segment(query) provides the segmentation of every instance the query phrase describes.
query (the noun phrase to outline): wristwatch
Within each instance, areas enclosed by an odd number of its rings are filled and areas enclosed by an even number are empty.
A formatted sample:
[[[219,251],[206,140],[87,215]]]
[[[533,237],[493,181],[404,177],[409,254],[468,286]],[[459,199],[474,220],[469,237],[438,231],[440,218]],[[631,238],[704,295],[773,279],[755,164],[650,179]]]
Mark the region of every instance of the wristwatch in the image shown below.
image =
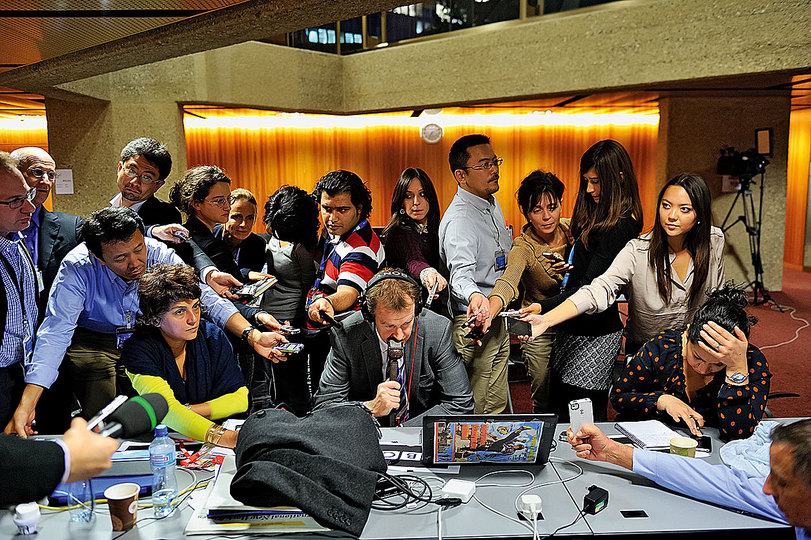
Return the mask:
[[[734,384],[742,384],[748,379],[748,375],[740,372],[736,372],[731,375],[727,374],[726,379]]]
[[[248,344],[248,337],[252,331],[257,330],[257,328],[251,325],[250,325],[243,330],[241,334],[241,339],[244,343]]]

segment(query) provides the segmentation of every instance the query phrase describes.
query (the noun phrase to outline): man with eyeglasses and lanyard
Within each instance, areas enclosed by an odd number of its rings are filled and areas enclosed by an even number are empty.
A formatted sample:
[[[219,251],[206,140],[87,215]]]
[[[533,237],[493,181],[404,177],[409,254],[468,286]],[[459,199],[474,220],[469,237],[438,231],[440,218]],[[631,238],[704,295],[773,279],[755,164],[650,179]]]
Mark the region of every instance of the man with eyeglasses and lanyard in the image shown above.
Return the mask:
[[[20,398],[24,385],[24,375],[23,360],[31,353],[38,311],[37,300],[38,295],[35,268],[20,232],[28,226],[35,208],[32,202],[37,192],[27,184],[25,179],[17,168],[17,161],[7,153],[0,151],[0,280],[2,284],[0,291],[0,322],[4,329],[0,346],[0,422],[8,422],[12,415]]]
[[[449,155],[449,164],[458,186],[457,192],[442,218],[439,229],[440,257],[450,271],[449,285],[451,309],[454,315],[453,341],[466,366],[474,394],[475,414],[499,414],[506,408],[508,394],[507,367],[509,352],[509,340],[503,324],[493,324],[484,336],[466,337],[472,328],[480,328],[489,315],[489,305],[486,297],[505,268],[508,254],[512,246],[512,237],[498,202],[493,195],[499,190],[499,167],[503,160],[495,155],[488,137],[483,135],[467,135],[454,142]]]

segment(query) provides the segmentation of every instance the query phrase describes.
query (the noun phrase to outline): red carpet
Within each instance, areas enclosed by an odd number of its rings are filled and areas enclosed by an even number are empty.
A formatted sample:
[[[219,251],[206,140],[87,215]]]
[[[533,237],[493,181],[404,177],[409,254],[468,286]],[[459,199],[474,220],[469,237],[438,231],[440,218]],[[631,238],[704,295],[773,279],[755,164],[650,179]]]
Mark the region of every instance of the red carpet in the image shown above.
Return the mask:
[[[769,400],[768,407],[776,417],[811,416],[811,326],[799,331],[799,337],[791,343],[763,350],[772,371],[771,392],[796,392],[800,397]],[[758,317],[759,322],[754,326],[750,337],[753,344],[761,348],[778,344],[793,339],[796,331],[806,323],[791,318],[789,309],[782,313],[765,305],[748,307],[749,314]],[[811,321],[811,273],[785,268],[783,278],[783,291],[770,293],[774,300],[783,306],[796,308],[795,316]],[[522,366],[512,366],[510,372],[510,389],[515,413],[532,412],[528,381]],[[609,418],[613,417],[613,411],[609,411]]]

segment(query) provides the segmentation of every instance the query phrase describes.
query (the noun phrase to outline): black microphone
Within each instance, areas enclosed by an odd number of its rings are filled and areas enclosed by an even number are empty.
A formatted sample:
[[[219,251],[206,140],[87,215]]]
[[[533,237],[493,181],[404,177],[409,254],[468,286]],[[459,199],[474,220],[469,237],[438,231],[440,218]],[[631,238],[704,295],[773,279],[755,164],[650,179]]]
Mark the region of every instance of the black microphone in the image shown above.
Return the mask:
[[[168,412],[168,404],[165,398],[159,393],[150,393],[133,397],[115,410],[109,417],[100,433],[103,436],[119,438],[132,438],[154,430],[156,425],[160,423]]]
[[[388,359],[387,367],[388,377],[388,381],[397,381],[399,360],[403,357],[404,350],[403,343],[390,337],[387,341],[388,345],[387,355]],[[389,414],[389,425],[393,427],[396,426],[396,417],[397,409],[393,409]]]

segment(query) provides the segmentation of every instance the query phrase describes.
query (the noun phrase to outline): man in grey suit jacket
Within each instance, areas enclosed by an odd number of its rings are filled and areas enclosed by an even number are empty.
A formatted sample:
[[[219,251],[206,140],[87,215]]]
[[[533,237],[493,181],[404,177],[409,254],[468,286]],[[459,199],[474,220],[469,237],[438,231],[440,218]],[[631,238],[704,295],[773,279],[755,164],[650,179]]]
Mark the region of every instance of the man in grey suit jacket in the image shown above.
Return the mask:
[[[414,280],[399,271],[384,270],[370,280],[360,311],[346,318],[340,327],[331,328],[331,348],[315,399],[316,408],[328,403],[344,401],[362,401],[384,425],[390,425],[389,413],[397,413],[396,424],[419,415],[440,404],[449,414],[465,414],[473,412],[473,393],[464,367],[452,344],[450,320],[428,310],[419,310],[420,288]],[[389,375],[389,347],[401,345],[403,353],[396,370],[398,376]]]

